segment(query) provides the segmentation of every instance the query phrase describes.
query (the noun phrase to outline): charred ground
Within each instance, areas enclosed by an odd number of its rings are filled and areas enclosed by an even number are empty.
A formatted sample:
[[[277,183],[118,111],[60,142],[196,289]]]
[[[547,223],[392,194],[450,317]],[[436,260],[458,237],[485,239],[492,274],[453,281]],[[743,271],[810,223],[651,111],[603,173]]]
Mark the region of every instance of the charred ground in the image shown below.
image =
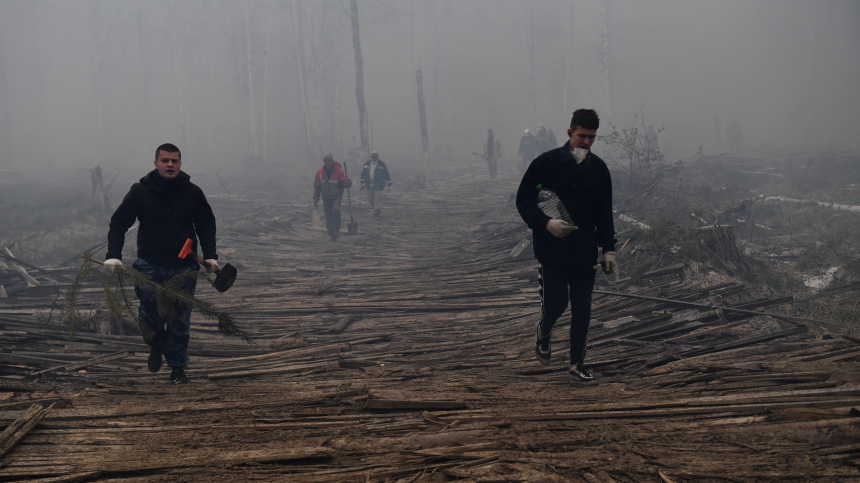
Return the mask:
[[[190,386],[169,386],[166,373],[153,376],[144,369],[147,350],[129,322],[107,320],[97,278],[88,282],[78,306],[91,329],[69,338],[56,299],[76,270],[58,265],[104,239],[106,215],[89,211],[89,193],[57,188],[38,208],[31,207],[25,185],[3,193],[4,217],[16,206],[45,221],[5,218],[2,244],[33,268],[24,267],[40,287],[22,287],[0,303],[0,326],[4,340],[0,361],[0,416],[7,425],[30,417],[38,421],[0,462],[0,481],[55,477],[55,481],[579,481],[854,481],[858,478],[857,437],[860,432],[857,320],[858,213],[832,205],[860,206],[856,154],[833,148],[826,152],[766,151],[739,156],[703,156],[677,163],[615,171],[620,280],[600,279],[597,290],[664,299],[660,301],[596,294],[588,360],[601,385],[588,388],[568,385],[562,356],[546,368],[534,361],[531,328],[539,308],[529,236],[511,201],[519,179],[510,171],[491,183],[481,166],[442,166],[427,177],[400,167],[383,219],[376,223],[358,191],[352,197],[361,235],[333,243],[312,227],[307,180],[285,176],[274,167],[263,190],[257,178],[231,178],[228,195],[215,178],[206,189],[219,221],[219,252],[240,270],[240,281],[224,295],[204,287],[197,293],[234,314],[255,339],[251,345],[219,336],[212,325],[192,317]],[[19,269],[9,266],[0,275],[6,288],[23,283]],[[555,354],[565,354],[566,338],[558,335],[553,344]],[[54,405],[48,413],[27,408]]]

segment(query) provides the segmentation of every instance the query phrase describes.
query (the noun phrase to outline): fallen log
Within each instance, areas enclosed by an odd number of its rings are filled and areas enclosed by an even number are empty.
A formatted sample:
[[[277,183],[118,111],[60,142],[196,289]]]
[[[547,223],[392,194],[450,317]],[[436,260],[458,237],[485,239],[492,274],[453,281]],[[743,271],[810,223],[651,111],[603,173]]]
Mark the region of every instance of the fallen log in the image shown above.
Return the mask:
[[[343,316],[339,319],[334,327],[329,330],[329,334],[337,334],[341,333],[355,320],[355,316],[351,314]]]
[[[597,290],[593,290],[594,293],[639,299],[702,308],[712,310],[719,308],[724,311],[748,314],[760,316],[768,316],[789,322],[802,323],[814,323],[838,326],[839,327],[849,327],[848,324],[791,316],[761,312],[725,306],[718,306],[658,297],[654,297]]]
[[[10,425],[0,438],[3,440],[0,444],[0,458],[4,457],[21,439],[49,413],[56,403],[53,403],[45,409],[39,403],[33,406],[20,418]],[[14,430],[7,435],[7,431],[15,425],[20,429]]]
[[[34,376],[38,379],[49,373],[56,372],[69,372],[85,368],[91,366],[124,358],[128,356],[130,352],[124,351],[85,360],[80,362],[52,367],[44,370],[31,372],[29,375]]]
[[[455,401],[438,401],[416,400],[402,400],[380,399],[368,399],[365,408],[370,409],[395,410],[456,410],[467,409],[466,403]]]

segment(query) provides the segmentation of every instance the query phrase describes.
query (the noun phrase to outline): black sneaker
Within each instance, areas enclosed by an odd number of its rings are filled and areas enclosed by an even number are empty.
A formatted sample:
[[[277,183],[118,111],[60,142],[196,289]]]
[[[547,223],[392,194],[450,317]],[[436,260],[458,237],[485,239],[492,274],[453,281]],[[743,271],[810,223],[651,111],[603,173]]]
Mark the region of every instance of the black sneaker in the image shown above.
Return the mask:
[[[159,348],[151,347],[149,356],[147,362],[147,366],[149,371],[155,373],[159,372],[162,367],[163,361],[162,352]]]
[[[184,367],[174,367],[171,373],[170,378],[171,383],[176,384],[186,384],[191,382],[187,377],[184,371]]]
[[[535,353],[538,360],[545,365],[549,364],[551,357],[551,349],[550,336],[542,334],[540,330],[540,325],[541,321],[539,318],[535,325]]]
[[[572,385],[575,383],[583,385],[587,385],[595,382],[594,376],[590,372],[583,368],[581,364],[577,364],[574,368],[569,369],[569,381]]]

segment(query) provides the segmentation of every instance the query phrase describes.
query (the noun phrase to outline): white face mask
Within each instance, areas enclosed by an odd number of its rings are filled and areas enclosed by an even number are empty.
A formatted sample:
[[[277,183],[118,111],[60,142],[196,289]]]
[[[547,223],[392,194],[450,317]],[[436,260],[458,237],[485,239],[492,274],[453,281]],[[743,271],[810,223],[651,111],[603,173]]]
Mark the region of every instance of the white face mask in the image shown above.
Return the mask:
[[[588,149],[578,148],[574,148],[573,153],[573,155],[577,163],[581,163],[584,159],[589,151]]]

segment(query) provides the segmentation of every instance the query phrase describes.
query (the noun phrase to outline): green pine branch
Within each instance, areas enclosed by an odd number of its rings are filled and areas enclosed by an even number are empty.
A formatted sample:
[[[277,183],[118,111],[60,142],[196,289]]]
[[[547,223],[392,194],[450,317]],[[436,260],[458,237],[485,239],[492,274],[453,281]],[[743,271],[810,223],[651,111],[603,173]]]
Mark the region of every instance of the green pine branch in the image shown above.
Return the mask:
[[[247,342],[251,342],[250,337],[240,326],[231,314],[216,309],[211,303],[193,296],[181,290],[181,286],[190,280],[201,278],[208,280],[207,274],[203,271],[190,271],[173,277],[162,284],[156,283],[149,277],[131,267],[119,265],[107,279],[103,287],[104,296],[109,313],[115,317],[120,317],[127,312],[137,323],[145,337],[152,335],[152,331],[136,314],[126,287],[130,283],[156,292],[158,303],[158,314],[168,320],[178,317],[177,307],[188,308],[198,312],[207,320],[217,321],[218,331],[227,337],[238,337]],[[83,320],[77,308],[77,302],[83,280],[92,272],[94,260],[90,254],[83,254],[84,262],[81,269],[70,286],[66,294],[65,318],[68,323],[70,335],[74,336],[83,324]]]

